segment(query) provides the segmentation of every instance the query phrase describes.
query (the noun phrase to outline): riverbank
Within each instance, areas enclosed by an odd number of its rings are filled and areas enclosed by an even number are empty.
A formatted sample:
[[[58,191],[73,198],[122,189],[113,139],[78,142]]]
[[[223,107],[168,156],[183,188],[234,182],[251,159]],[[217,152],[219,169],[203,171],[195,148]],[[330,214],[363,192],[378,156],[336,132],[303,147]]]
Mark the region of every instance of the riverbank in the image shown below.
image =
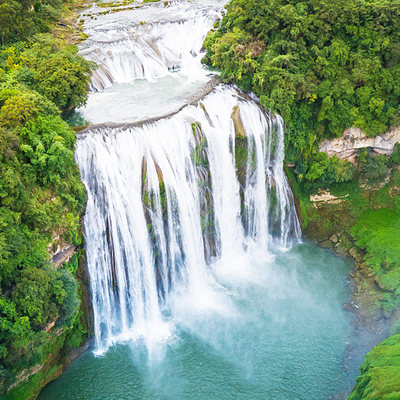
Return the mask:
[[[382,254],[388,254],[389,250],[385,252],[385,246],[394,246],[393,251],[397,250],[397,244],[384,235],[386,231],[392,236],[392,224],[397,222],[397,204],[399,173],[395,167],[385,179],[386,183],[372,186],[358,183],[352,184],[350,189],[345,187],[340,188],[336,187],[336,191],[322,190],[313,195],[305,193],[295,179],[293,172],[289,170],[289,175],[298,205],[298,210],[301,216],[303,232],[306,237],[316,242],[322,247],[330,248],[340,255],[346,255],[353,258],[355,263],[355,268],[349,277],[354,287],[349,307],[353,308],[361,322],[366,327],[377,324],[382,327],[375,329],[389,331],[395,328],[399,307],[399,300],[396,294],[396,270],[388,269],[378,269],[377,265],[385,262],[384,258],[375,262],[366,243],[359,238],[361,228],[371,229],[371,235],[381,230],[380,245],[382,249]],[[369,224],[375,225],[374,229]],[[366,214],[369,218],[366,222]]]
[[[354,267],[349,277],[352,290],[349,301],[345,306],[354,315],[353,322],[356,336],[365,332],[371,347],[376,345],[367,356],[360,369],[361,373],[354,390],[349,399],[374,399],[390,393],[397,393],[399,388],[395,378],[398,368],[394,357],[399,340],[399,327],[400,313],[398,288],[399,284],[397,268],[400,264],[394,260],[390,268],[378,268],[386,263],[384,256],[390,257],[390,253],[396,254],[399,245],[395,238],[399,228],[397,197],[399,189],[399,172],[395,166],[381,182],[373,185],[356,183],[347,188],[320,191],[315,195],[306,194],[296,181],[292,169],[287,169],[294,190],[298,211],[301,216],[304,235],[322,247],[331,249],[339,255],[351,257],[354,261]],[[360,227],[363,233],[374,237],[373,246],[378,246],[380,252],[377,256],[370,247],[368,240],[360,240]],[[391,335],[396,335],[379,344],[378,343]],[[350,347],[348,353],[350,357],[353,351]],[[367,393],[372,393],[371,398]]]

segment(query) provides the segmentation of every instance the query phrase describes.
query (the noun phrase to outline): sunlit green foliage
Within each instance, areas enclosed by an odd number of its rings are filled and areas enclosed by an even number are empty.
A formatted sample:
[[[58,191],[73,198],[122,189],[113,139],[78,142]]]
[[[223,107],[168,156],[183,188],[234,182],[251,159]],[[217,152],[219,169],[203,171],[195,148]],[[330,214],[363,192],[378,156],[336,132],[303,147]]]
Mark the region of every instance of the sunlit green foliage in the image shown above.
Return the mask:
[[[350,179],[349,166],[341,165],[318,154],[318,145],[321,139],[341,136],[344,129],[353,126],[361,128],[367,135],[374,136],[399,123],[400,67],[400,2],[396,0],[308,0],[232,0],[219,29],[210,33],[205,42],[207,53],[204,61],[220,69],[223,80],[235,82],[244,89],[255,91],[265,108],[282,114],[287,127],[287,160],[296,164],[296,172],[298,180],[309,182],[310,187],[326,187],[333,183]]]
[[[49,331],[52,327],[74,330],[79,321],[79,305],[78,286],[74,276],[77,267],[56,269],[50,261],[49,250],[65,243],[82,244],[80,218],[85,200],[85,193],[74,158],[75,134],[62,118],[86,101],[91,64],[78,56],[76,46],[67,47],[47,34],[41,34],[29,38],[29,42],[17,42],[0,48],[0,398],[9,384],[21,370],[43,362],[54,346],[54,338]],[[0,1],[0,26],[1,42],[27,38],[31,33],[46,31],[50,22],[61,5],[58,1]],[[77,334],[75,342],[80,342]]]
[[[87,87],[89,82],[90,70],[92,65],[81,57],[77,57],[77,46],[70,46],[66,48],[61,48],[55,44],[54,40],[45,35],[35,36],[36,42],[17,57],[15,61],[19,64],[17,75],[17,79],[19,79],[44,96],[55,104],[64,112],[72,111],[75,108],[84,104],[87,98]]]
[[[59,17],[63,1],[57,0],[5,0],[0,0],[0,44],[4,44],[17,40],[24,40],[36,33],[50,31],[50,23]]]
[[[393,400],[400,399],[400,335],[394,335],[372,349],[367,355],[360,369],[361,374],[357,379],[357,384],[354,390],[349,396],[348,400]]]
[[[7,118],[12,122],[18,117],[22,123],[29,116],[38,112],[36,103],[41,101],[34,93],[45,96],[40,109],[46,108],[45,103],[57,113],[59,109],[65,114],[84,104],[87,98],[87,92],[92,64],[77,55],[77,46],[64,47],[49,35],[41,34],[35,36],[29,44],[17,44],[0,51],[0,58],[3,74],[0,78],[3,82],[3,88],[8,90],[1,97],[8,97],[3,119]],[[30,89],[33,93],[26,93],[26,88]]]
[[[385,290],[392,291],[398,291],[397,295],[400,295],[400,237],[399,233],[400,223],[400,213],[393,210],[383,209],[370,210],[362,214],[357,223],[352,229],[351,233],[356,239],[357,246],[366,251],[365,261],[374,270],[377,275],[376,279]]]

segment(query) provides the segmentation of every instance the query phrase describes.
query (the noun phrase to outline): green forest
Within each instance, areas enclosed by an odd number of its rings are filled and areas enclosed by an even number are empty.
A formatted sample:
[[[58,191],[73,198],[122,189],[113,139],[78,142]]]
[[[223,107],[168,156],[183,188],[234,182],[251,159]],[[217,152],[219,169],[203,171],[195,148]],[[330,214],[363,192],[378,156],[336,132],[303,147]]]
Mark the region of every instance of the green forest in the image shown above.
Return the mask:
[[[244,90],[256,93],[265,109],[283,115],[286,127],[286,170],[299,204],[304,234],[310,238],[318,240],[341,236],[335,250],[355,255],[361,278],[358,283],[375,313],[390,319],[392,335],[400,332],[400,194],[400,144],[396,144],[391,155],[376,155],[367,148],[358,152],[355,164],[319,151],[321,140],[340,137],[345,129],[352,127],[360,128],[367,136],[374,137],[400,125],[400,0],[382,0],[232,0],[223,19],[207,37],[205,43],[207,53],[202,62],[221,70],[221,78],[226,82],[234,83]],[[374,349],[366,358],[351,399],[400,399],[400,386],[399,335],[392,337]],[[326,189],[338,199],[338,204],[326,204],[316,207],[310,202],[310,195],[319,193]]]
[[[80,218],[85,201],[85,191],[74,158],[75,133],[64,120],[76,107],[84,104],[87,97],[87,88],[90,77],[91,64],[77,55],[77,48],[57,39],[50,33],[52,26],[59,18],[65,6],[62,1],[25,1],[1,0],[0,5],[0,171],[0,397],[19,372],[44,361],[56,343],[52,332],[60,329],[71,332],[75,329],[80,329],[80,301],[78,283],[74,278],[78,264],[78,254],[74,255],[70,262],[57,270],[50,261],[49,250],[55,250],[65,244],[81,245],[82,241]],[[19,391],[14,398],[26,398]]]

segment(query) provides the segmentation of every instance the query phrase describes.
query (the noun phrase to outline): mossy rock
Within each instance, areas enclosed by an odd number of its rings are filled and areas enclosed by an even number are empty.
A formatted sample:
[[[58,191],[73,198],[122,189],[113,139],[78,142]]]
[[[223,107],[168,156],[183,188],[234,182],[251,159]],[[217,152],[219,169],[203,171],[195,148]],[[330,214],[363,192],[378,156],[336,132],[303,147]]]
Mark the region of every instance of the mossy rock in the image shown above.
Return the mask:
[[[357,384],[347,400],[400,400],[400,333],[388,338],[370,351],[367,355],[360,369],[361,374],[357,379]]]

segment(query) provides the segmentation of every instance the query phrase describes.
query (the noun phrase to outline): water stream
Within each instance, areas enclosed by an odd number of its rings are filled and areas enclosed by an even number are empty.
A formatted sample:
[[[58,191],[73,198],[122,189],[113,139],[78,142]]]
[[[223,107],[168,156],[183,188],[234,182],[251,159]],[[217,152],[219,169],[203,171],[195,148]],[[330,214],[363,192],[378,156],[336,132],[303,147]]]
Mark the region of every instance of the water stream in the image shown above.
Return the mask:
[[[256,99],[245,95],[234,87],[213,82],[213,74],[200,64],[204,36],[222,14],[222,3],[207,1],[153,3],[87,19],[84,28],[89,37],[80,47],[81,54],[99,64],[93,76],[88,104],[79,113],[93,125],[78,135],[76,157],[88,195],[84,224],[88,267],[91,285],[95,334],[92,350],[76,361],[62,377],[45,388],[39,399],[325,399],[348,392],[356,375],[357,363],[345,357],[345,348],[354,340],[348,314],[341,307],[348,298],[349,288],[345,284],[349,263],[302,240],[292,194],[284,170],[284,122],[279,116],[266,114],[259,106]]]

